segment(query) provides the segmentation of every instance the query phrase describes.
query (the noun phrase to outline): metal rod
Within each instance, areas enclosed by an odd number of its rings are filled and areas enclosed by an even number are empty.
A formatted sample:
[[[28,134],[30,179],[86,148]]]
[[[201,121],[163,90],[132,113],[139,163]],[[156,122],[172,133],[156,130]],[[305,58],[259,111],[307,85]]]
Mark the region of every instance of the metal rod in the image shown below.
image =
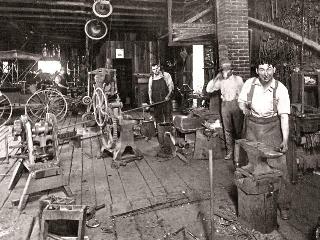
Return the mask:
[[[65,129],[70,127],[83,124],[87,123],[94,122],[94,120],[88,120],[86,121],[85,121],[73,124],[73,125],[66,126],[58,129],[59,130]]]
[[[152,107],[163,103],[167,102],[167,100],[163,100],[165,101],[161,101],[153,104],[143,106],[136,108],[131,109],[129,110],[123,111],[123,113],[127,113],[128,112],[137,110],[142,109],[149,107]]]
[[[209,151],[209,169],[210,187],[210,214],[211,232],[211,240],[214,240],[215,231],[214,220],[213,218],[214,214],[214,187],[213,170],[214,166],[213,165],[213,153],[211,148]]]

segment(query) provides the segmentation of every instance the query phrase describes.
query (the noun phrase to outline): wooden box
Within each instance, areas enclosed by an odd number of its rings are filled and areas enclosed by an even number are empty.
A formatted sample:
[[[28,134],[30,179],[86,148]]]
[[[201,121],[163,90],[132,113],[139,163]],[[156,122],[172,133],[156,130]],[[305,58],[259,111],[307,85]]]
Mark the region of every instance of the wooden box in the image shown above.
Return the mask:
[[[173,123],[175,127],[179,132],[183,133],[187,133],[194,132],[198,129],[201,129],[202,127],[202,119],[198,117],[189,115],[190,116],[178,115],[174,117]]]
[[[69,228],[76,228],[73,234],[79,240],[84,240],[85,229],[86,215],[86,211],[87,207],[83,205],[68,205],[50,204],[45,207],[42,213],[41,220],[41,240],[47,240],[48,234],[53,233],[59,235],[67,235],[64,231],[66,227]],[[51,228],[54,231],[50,231]]]
[[[246,225],[264,234],[269,233],[276,229],[277,229],[277,206],[276,202],[278,193],[276,190],[273,194],[268,193],[264,193],[255,195],[248,194],[243,191],[238,187],[238,216],[240,221]]]
[[[194,153],[193,158],[201,160],[202,159],[209,159],[209,155],[208,152],[211,148],[213,152],[213,159],[220,159],[224,157],[225,151],[224,146],[224,142],[222,139],[222,134],[223,136],[222,130],[212,134],[211,136],[205,135],[204,130],[205,129],[198,129],[196,132],[196,136]]]

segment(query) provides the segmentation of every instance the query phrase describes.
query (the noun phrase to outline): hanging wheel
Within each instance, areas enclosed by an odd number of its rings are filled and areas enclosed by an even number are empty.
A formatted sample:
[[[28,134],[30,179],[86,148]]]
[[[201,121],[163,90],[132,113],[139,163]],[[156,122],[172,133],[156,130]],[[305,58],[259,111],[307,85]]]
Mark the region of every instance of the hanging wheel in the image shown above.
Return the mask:
[[[1,127],[7,123],[9,121],[12,114],[12,106],[10,101],[8,97],[0,92],[0,127]]]
[[[47,89],[45,90],[40,90],[34,93],[27,101],[25,108],[25,113],[32,122],[36,122],[42,120],[46,118],[46,113],[51,113],[55,115],[58,122],[64,119],[67,112],[67,103],[65,98],[59,91],[52,89]]]
[[[94,115],[96,123],[101,127],[105,124],[105,120],[106,122],[108,115],[107,110],[107,98],[105,94],[101,88],[96,88],[94,91],[92,98],[92,102],[94,111]]]

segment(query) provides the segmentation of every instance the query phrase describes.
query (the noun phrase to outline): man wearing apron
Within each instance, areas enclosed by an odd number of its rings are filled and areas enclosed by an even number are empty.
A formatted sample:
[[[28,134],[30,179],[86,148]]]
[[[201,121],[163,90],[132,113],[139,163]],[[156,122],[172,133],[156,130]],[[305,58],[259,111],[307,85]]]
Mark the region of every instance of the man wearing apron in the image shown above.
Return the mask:
[[[164,137],[164,133],[167,131],[172,131],[172,104],[170,100],[174,87],[172,79],[170,74],[166,72],[160,71],[160,66],[157,64],[152,64],[152,75],[149,79],[148,90],[149,99],[151,104],[155,104],[160,102],[164,102],[154,106],[154,112],[153,116],[157,127],[158,133],[158,138],[160,149],[156,156],[167,158],[171,155],[170,147],[169,149],[166,145]]]
[[[166,101],[166,102],[154,106],[154,119],[157,124],[165,122],[172,122],[172,105],[170,100],[174,87],[172,79],[170,74],[166,72],[160,71],[160,66],[157,64],[152,64],[152,75],[149,79],[148,90],[150,104],[154,104],[159,102]]]
[[[244,137],[248,140],[261,142],[274,147],[285,153],[288,149],[289,124],[290,102],[288,91],[286,87],[280,82],[274,79],[275,68],[272,63],[265,61],[261,61],[256,70],[258,77],[250,78],[245,82],[238,98],[239,106],[245,115],[244,130],[243,128]],[[269,159],[268,164],[272,167],[282,171],[283,175],[279,192],[278,205],[282,219],[287,220],[289,217],[289,209],[291,200],[290,183],[286,162],[286,157],[284,154],[281,158],[275,159]]]
[[[232,69],[231,61],[227,59],[222,59],[220,65],[220,71],[214,79],[210,80],[205,90],[209,93],[219,90],[221,90],[221,97],[222,101],[221,106],[221,112],[224,130],[225,139],[226,143],[226,153],[225,160],[229,160],[233,158],[234,145],[235,139],[240,139],[241,135],[243,120],[243,116],[242,112],[239,108],[237,100],[239,94],[243,85],[243,79],[239,76],[234,75]]]

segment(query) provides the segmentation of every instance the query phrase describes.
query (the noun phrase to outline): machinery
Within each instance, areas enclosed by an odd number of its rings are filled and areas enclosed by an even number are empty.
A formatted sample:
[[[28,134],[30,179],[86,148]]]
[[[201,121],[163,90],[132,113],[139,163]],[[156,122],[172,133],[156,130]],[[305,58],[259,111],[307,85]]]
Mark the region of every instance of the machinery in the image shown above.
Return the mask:
[[[9,185],[9,190],[13,190],[21,176],[21,174],[25,169],[29,173],[28,178],[19,202],[18,210],[23,210],[27,202],[29,195],[36,192],[62,187],[67,196],[71,196],[72,194],[70,189],[63,177],[62,170],[60,167],[60,162],[57,152],[58,154],[57,120],[53,114],[47,113],[45,120],[40,120],[33,124],[25,115],[21,116],[20,119],[15,120],[13,125],[12,134],[16,139],[20,139],[20,144],[12,147],[21,149],[16,155],[12,155],[8,157],[20,159],[16,167]]]
[[[134,128],[135,120],[131,120],[129,116],[125,116],[121,110],[122,106],[122,102],[120,100],[117,89],[116,78],[116,69],[99,68],[89,73],[95,75],[95,84],[92,99],[92,104],[94,113],[94,117],[98,126],[100,127],[102,134],[102,143],[101,152],[108,151],[113,157],[112,166],[117,168],[121,165],[124,165],[128,162],[133,161],[138,159],[142,159],[142,155],[135,145],[134,140]],[[125,156],[124,152],[130,147],[130,154]]]
[[[319,108],[314,108],[310,106],[305,106],[303,114],[301,110],[301,105],[297,104],[292,104],[292,113],[290,117],[290,135],[289,156],[293,163],[289,165],[290,173],[292,178],[292,182],[296,182],[298,177],[298,166],[301,170],[310,168],[315,169],[320,167],[318,161],[319,157],[320,145],[320,112]]]

